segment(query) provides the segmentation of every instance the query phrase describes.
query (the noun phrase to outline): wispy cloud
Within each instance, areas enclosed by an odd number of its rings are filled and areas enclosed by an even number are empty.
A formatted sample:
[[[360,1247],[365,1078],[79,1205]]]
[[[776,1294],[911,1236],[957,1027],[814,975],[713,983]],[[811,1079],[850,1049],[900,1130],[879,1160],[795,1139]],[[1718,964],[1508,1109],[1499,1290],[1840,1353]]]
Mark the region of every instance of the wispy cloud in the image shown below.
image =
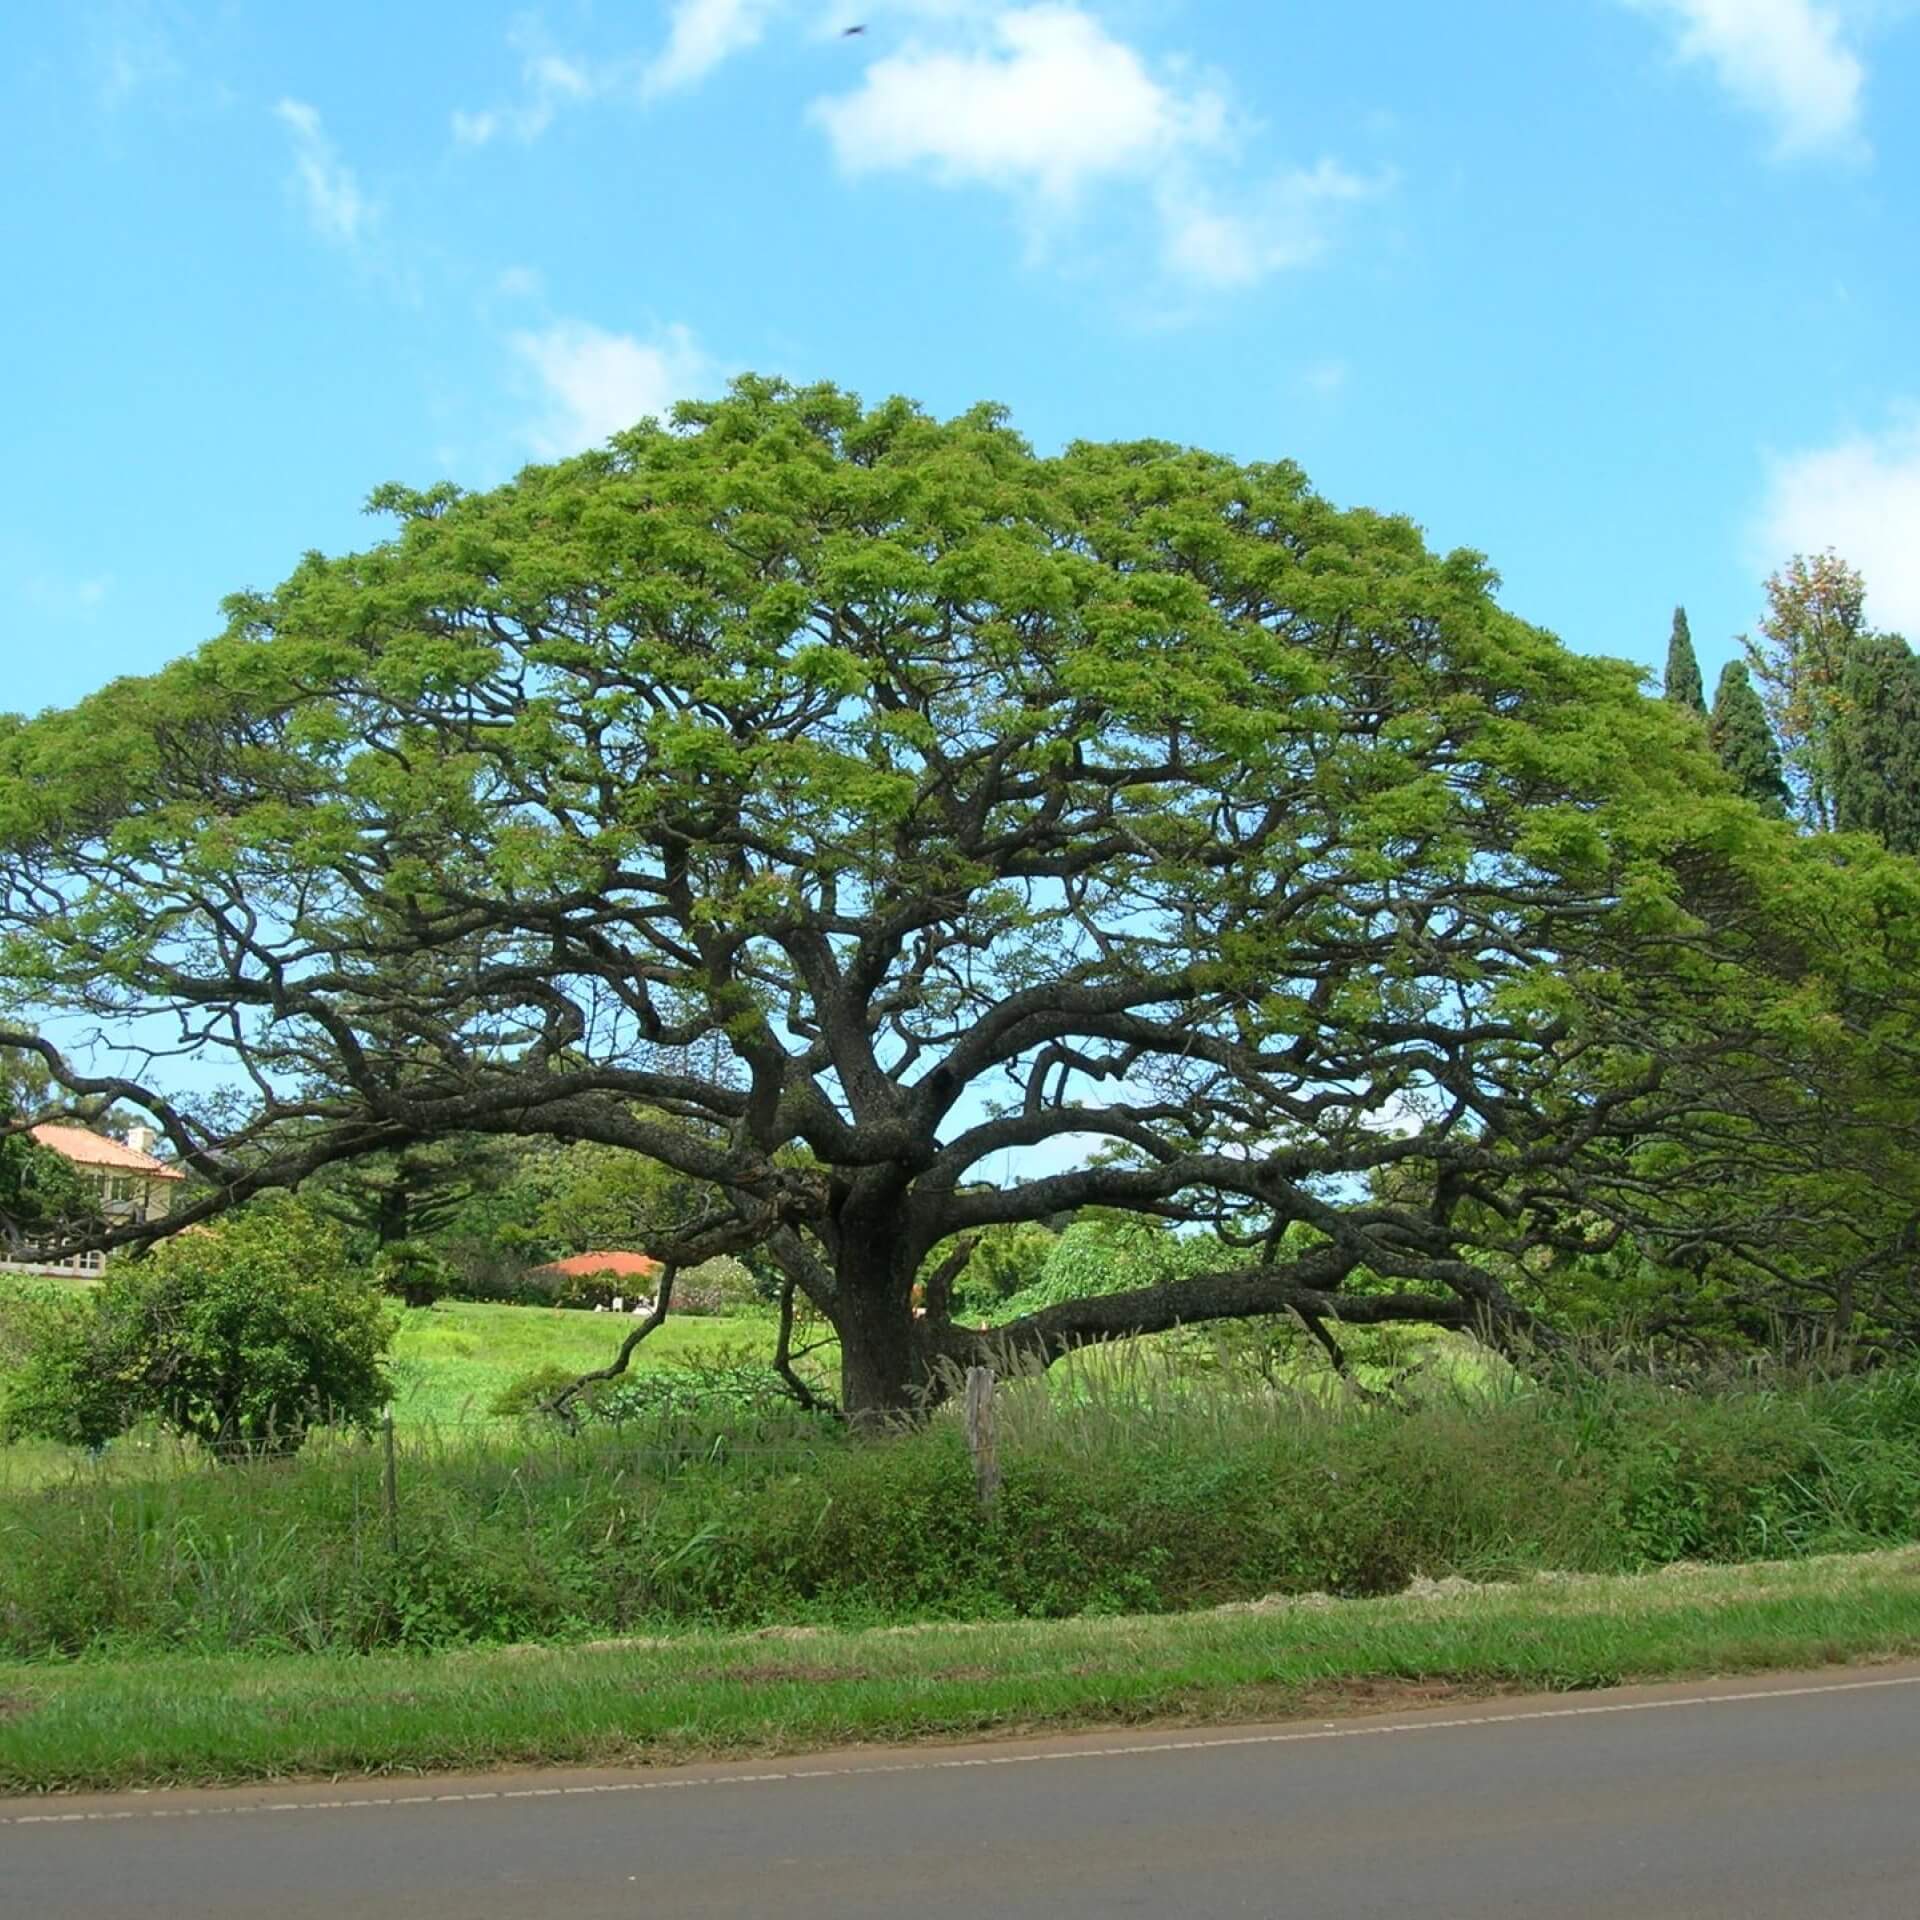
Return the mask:
[[[1864,574],[1873,617],[1920,644],[1920,443],[1920,404],[1898,407],[1880,431],[1851,433],[1825,445],[1778,457],[1770,462],[1766,498],[1755,529],[1756,560],[1771,567],[1792,554],[1834,549]]]
[[[700,84],[725,63],[760,44],[777,21],[816,40],[839,41],[847,25],[872,21],[875,35],[845,42],[856,84],[810,103],[808,118],[822,131],[843,176],[917,175],[942,188],[982,187],[1005,196],[1037,251],[1060,234],[1103,192],[1132,195],[1165,276],[1192,289],[1239,288],[1314,260],[1328,246],[1343,212],[1387,186],[1330,159],[1302,167],[1247,164],[1259,135],[1220,85],[1182,58],[1156,59],[1115,32],[1096,7],[1079,0],[864,0],[853,8],[826,0],[673,0],[663,41],[651,55],[587,55],[556,52],[535,26],[521,25],[511,38],[522,55],[521,93],[516,103],[453,115],[453,134],[466,145],[540,138],[564,107],[595,100],[646,101]]]
[[[378,220],[378,208],[364,195],[351,168],[340,159],[315,108],[309,104],[290,98],[279,100],[273,112],[289,132],[294,160],[293,183],[315,232],[331,243],[351,248],[363,242]]]
[[[584,58],[555,51],[531,23],[522,23],[509,34],[509,43],[521,57],[521,97],[517,102],[477,111],[456,111],[452,116],[452,133],[463,145],[484,145],[501,136],[528,143],[542,136],[563,108],[588,101],[608,86],[611,77]]]
[[[782,8],[782,0],[676,0],[671,12],[665,48],[646,66],[641,83],[643,92],[650,95],[668,92],[697,83],[725,60],[758,44],[769,22]]]
[[[1667,23],[1681,59],[1706,64],[1733,98],[1772,122],[1782,155],[1859,150],[1866,68],[1853,42],[1856,27],[1868,19],[1868,11],[1823,0],[1624,0],[1627,5]]]
[[[70,578],[43,573],[28,576],[22,583],[22,595],[28,606],[41,615],[64,620],[89,618],[104,605],[112,591],[113,581],[110,575]]]
[[[685,326],[669,325],[649,339],[566,320],[543,329],[516,332],[509,343],[525,367],[536,377],[541,393],[541,410],[527,432],[528,443],[542,456],[560,457],[599,443],[646,417],[664,417],[676,401],[709,392],[721,377],[716,363]]]
[[[1223,288],[1249,285],[1274,273],[1307,266],[1320,257],[1330,243],[1339,210],[1385,191],[1386,179],[1362,177],[1331,161],[1288,172],[1244,196],[1238,206],[1222,206],[1211,191],[1190,177],[1163,185],[1158,197],[1165,265],[1177,275],[1201,285]]]
[[[87,16],[86,33],[97,76],[98,99],[103,108],[115,113],[140,98],[173,92],[185,80],[187,68],[172,35],[152,7],[137,0],[122,0],[97,10]]]

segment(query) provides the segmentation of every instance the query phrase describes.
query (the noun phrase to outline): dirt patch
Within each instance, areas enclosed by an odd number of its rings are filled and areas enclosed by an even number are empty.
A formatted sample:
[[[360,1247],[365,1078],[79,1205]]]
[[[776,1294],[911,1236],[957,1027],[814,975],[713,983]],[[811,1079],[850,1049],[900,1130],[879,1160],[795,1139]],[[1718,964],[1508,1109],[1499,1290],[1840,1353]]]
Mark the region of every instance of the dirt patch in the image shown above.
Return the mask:
[[[772,1625],[755,1630],[743,1637],[755,1640],[799,1641],[820,1637],[824,1630],[815,1626],[800,1626]]]
[[[723,1681],[748,1684],[820,1683],[858,1682],[875,1678],[874,1670],[858,1667],[837,1667],[791,1663],[768,1662],[744,1667],[710,1667],[693,1669],[672,1678],[689,1681]]]
[[[24,1717],[34,1711],[36,1703],[19,1696],[0,1695],[0,1723]]]
[[[1425,1601],[1450,1599],[1486,1591],[1489,1583],[1472,1581],[1460,1575],[1449,1575],[1437,1580],[1417,1574],[1403,1591],[1406,1598]]]
[[[1223,1615],[1246,1614],[1271,1614],[1292,1611],[1324,1611],[1344,1604],[1326,1592],[1316,1590],[1295,1594],[1269,1594],[1255,1599],[1223,1603],[1210,1611]]]
[[[926,1677],[933,1680],[975,1682],[989,1681],[1001,1676],[993,1668],[977,1665],[957,1665],[931,1670]]]
[[[1305,1715],[1386,1711],[1437,1706],[1490,1696],[1491,1688],[1438,1679],[1420,1680],[1392,1676],[1359,1677],[1310,1689],[1299,1696],[1296,1712]]]

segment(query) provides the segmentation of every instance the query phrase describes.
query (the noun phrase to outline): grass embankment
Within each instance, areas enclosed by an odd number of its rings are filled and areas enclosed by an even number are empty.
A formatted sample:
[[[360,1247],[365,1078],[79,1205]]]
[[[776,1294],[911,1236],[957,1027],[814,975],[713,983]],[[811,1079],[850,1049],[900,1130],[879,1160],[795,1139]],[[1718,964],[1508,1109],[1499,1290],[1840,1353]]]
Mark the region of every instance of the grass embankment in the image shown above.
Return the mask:
[[[1512,1587],[1440,1588],[1372,1602],[1284,1602],[1185,1616],[673,1639],[602,1647],[512,1648],[421,1656],[146,1659],[108,1664],[0,1667],[0,1792],[244,1781],[305,1775],[462,1770],[511,1765],[654,1762],[901,1740],[1166,1720],[1240,1720],[1410,1704],[1503,1691],[1567,1689],[1920,1653],[1920,1551],[1754,1567],[1680,1570],[1634,1578],[1542,1578]]]
[[[1394,1594],[1416,1577],[1510,1578],[1542,1570],[1627,1573],[1675,1561],[1735,1562],[1908,1544],[1920,1530],[1920,1373],[1682,1392],[1629,1377],[1463,1395],[1433,1389],[1420,1412],[1387,1413],[1229,1382],[1107,1369],[1023,1384],[1000,1396],[1003,1489],[992,1515],[981,1516],[956,1419],[879,1443],[783,1415],[751,1426],[640,1426],[569,1437],[547,1427],[402,1440],[397,1513],[385,1512],[379,1448],[324,1440],[283,1464],[189,1468],[143,1482],[81,1477],[0,1499],[0,1658],[112,1657],[173,1651],[325,1654],[788,1624],[858,1627],[914,1622],[1181,1612],[1274,1593]]]

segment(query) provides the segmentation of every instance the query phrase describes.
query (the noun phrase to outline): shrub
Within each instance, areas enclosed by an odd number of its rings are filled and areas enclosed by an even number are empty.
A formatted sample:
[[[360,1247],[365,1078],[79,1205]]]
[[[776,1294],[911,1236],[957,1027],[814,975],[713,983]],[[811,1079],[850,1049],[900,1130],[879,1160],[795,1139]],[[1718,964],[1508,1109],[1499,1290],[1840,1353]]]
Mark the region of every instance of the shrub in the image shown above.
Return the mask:
[[[719,1316],[751,1311],[762,1305],[760,1290],[751,1271],[739,1260],[722,1255],[687,1270],[676,1278],[671,1311],[692,1316]]]
[[[375,1264],[375,1275],[384,1293],[401,1300],[408,1309],[425,1309],[450,1292],[451,1274],[447,1261],[427,1243],[409,1240],[393,1244],[382,1250]]]
[[[46,1335],[50,1325],[82,1311],[83,1299],[71,1291],[46,1283],[11,1283],[0,1280],[0,1378],[20,1369]]]
[[[1095,1215],[1077,1220],[1051,1242],[1036,1277],[1016,1293],[1001,1300],[995,1317],[1009,1320],[1051,1305],[1160,1284],[1195,1273],[1240,1265],[1250,1257],[1243,1251],[1226,1247],[1211,1233],[1177,1235],[1159,1223],[1128,1216]]]
[[[389,1394],[384,1362],[393,1330],[377,1293],[349,1269],[339,1231],[294,1201],[255,1202],[211,1229],[186,1232],[145,1256],[111,1265],[102,1286],[75,1310],[46,1317],[8,1393],[0,1430],[94,1447],[150,1417],[228,1452],[291,1452],[315,1423],[367,1424]]]

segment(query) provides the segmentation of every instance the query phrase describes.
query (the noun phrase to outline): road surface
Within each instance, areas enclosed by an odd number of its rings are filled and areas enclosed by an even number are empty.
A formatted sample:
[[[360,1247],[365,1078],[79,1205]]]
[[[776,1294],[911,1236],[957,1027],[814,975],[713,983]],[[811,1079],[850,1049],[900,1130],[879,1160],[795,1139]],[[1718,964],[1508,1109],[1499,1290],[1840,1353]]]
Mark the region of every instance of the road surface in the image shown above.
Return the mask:
[[[854,1753],[719,1767],[0,1803],[0,1912],[33,1920],[522,1920],[775,1915],[784,1920],[988,1920],[1128,1915],[1219,1916],[1680,1920],[1913,1920],[1920,1912],[1920,1666],[1477,1705],[1339,1722]]]

